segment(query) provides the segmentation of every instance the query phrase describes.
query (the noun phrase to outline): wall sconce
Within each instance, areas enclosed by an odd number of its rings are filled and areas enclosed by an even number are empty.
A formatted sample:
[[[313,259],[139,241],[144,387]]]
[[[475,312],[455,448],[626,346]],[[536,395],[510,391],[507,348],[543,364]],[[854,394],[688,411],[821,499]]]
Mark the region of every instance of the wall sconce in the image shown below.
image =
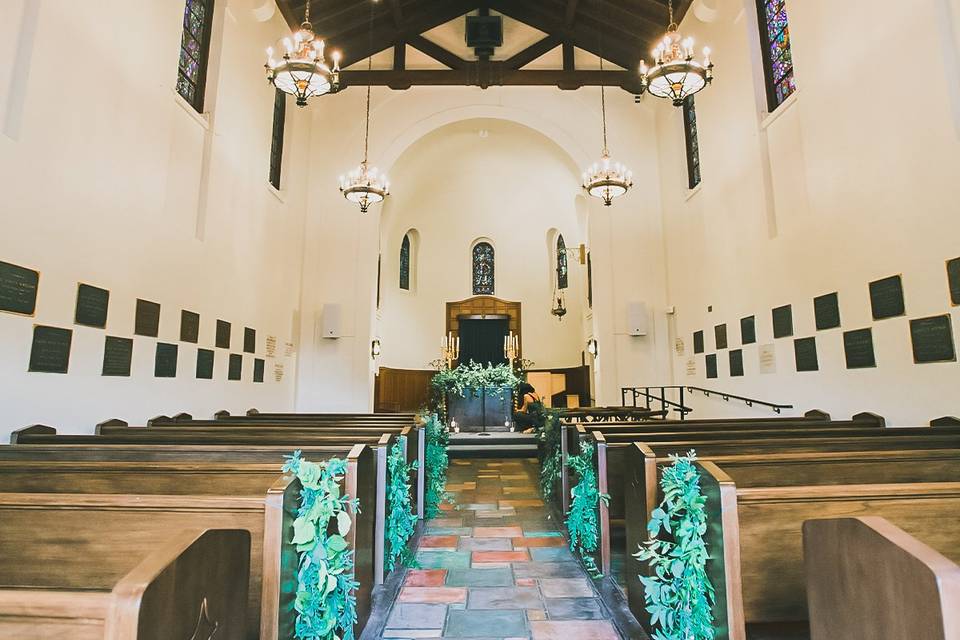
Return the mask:
[[[381,355],[381,343],[379,339],[374,339],[371,344],[371,356],[375,359]]]
[[[591,354],[595,359],[597,358],[599,353],[598,344],[597,340],[594,338],[590,338],[587,342],[587,352]]]

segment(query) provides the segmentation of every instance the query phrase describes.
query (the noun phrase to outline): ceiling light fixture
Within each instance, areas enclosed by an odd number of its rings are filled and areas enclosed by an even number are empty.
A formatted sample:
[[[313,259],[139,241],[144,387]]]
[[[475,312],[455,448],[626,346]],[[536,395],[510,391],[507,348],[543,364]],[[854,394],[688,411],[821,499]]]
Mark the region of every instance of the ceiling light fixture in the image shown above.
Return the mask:
[[[284,52],[280,60],[276,60],[273,46],[267,49],[268,60],[265,65],[267,79],[279,90],[296,97],[296,104],[301,107],[306,106],[309,98],[339,91],[340,69],[339,65],[340,53],[335,51],[331,55],[334,65],[332,71],[326,64],[324,55],[325,41],[316,38],[310,19],[310,0],[308,0],[305,9],[305,18],[298,31],[282,41]]]
[[[693,38],[683,39],[674,20],[672,0],[668,0],[669,24],[667,32],[663,39],[652,52],[654,64],[650,69],[642,59],[639,66],[641,94],[648,91],[656,97],[671,99],[674,106],[681,106],[686,97],[696,94],[712,82],[714,65],[710,59],[710,50],[707,46],[703,50],[704,58],[702,63],[694,60]]]
[[[611,159],[607,144],[607,132],[605,102],[605,88],[601,81],[601,103],[603,142],[603,147],[600,161],[590,166],[583,174],[583,188],[590,195],[602,199],[605,206],[610,206],[614,198],[624,195],[633,185],[633,179],[632,172],[619,162],[615,162]],[[601,54],[600,61],[600,70],[603,71],[603,58]]]

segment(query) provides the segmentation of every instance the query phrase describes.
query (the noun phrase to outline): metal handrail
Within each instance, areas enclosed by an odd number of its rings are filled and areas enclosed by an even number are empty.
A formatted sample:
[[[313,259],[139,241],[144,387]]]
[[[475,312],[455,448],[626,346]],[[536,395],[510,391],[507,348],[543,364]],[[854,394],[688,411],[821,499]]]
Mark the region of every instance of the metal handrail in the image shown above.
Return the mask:
[[[684,392],[702,392],[707,398],[714,394],[720,397],[725,401],[735,400],[744,402],[749,407],[756,405],[770,408],[779,415],[783,409],[793,409],[793,404],[782,404],[770,402],[690,385],[664,385],[649,387],[622,387],[621,392],[622,405],[627,406],[627,397],[628,393],[632,395],[632,406],[637,406],[637,399],[643,397],[647,408],[650,408],[651,401],[660,402],[662,409],[666,410],[668,406],[676,409],[680,414],[680,420],[685,419],[686,414],[694,410],[684,404]],[[675,402],[666,398],[668,390],[679,390],[679,402]],[[659,396],[652,394],[651,390],[659,390]]]

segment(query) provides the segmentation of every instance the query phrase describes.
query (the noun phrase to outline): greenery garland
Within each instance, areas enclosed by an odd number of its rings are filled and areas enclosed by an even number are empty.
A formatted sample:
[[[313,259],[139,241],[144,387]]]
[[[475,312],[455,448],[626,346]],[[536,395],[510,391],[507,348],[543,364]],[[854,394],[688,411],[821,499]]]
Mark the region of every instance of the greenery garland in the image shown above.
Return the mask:
[[[293,524],[293,542],[299,555],[295,609],[297,613],[294,638],[306,640],[353,640],[354,634],[353,627],[357,620],[355,590],[359,585],[354,579],[354,555],[345,538],[351,528],[351,518],[348,509],[359,514],[359,500],[341,494],[341,482],[346,473],[347,463],[344,459],[332,458],[320,463],[309,462],[301,457],[301,451],[296,449],[283,466],[283,471],[295,474],[302,486],[297,516]],[[336,522],[336,533],[330,533],[332,521]]]
[[[411,495],[410,473],[417,468],[417,461],[406,464],[406,436],[399,436],[398,441],[391,447],[388,457],[388,479],[387,498],[390,509],[386,524],[386,536],[387,548],[386,569],[391,572],[399,562],[409,566],[413,560],[413,555],[407,544],[414,533],[417,517],[413,511]]]
[[[489,365],[485,366],[472,361],[468,364],[462,364],[454,369],[442,369],[430,379],[434,397],[442,397],[451,392],[463,397],[468,390],[473,393],[480,389],[491,388],[498,394],[507,388],[513,389],[517,387],[521,381],[509,365],[503,364],[495,366]]]
[[[590,443],[583,443],[579,454],[575,456],[568,456],[568,465],[579,478],[578,484],[571,489],[572,502],[566,520],[570,550],[579,555],[589,573],[595,578],[602,577],[602,573],[591,555],[596,552],[599,545],[599,515],[598,510],[601,500],[605,505],[609,504],[609,495],[599,493],[598,482],[593,460],[594,445]]]
[[[445,427],[436,414],[424,416],[423,422],[425,433],[425,490],[424,511],[425,517],[429,519],[437,516],[441,513],[440,505],[445,501],[452,501],[446,493],[446,485],[447,471],[449,463],[447,449],[449,437]]]
[[[645,589],[646,611],[651,614],[651,627],[661,627],[654,632],[653,640],[713,640],[715,633],[711,608],[715,603],[715,593],[705,569],[709,556],[704,540],[707,527],[706,500],[700,489],[700,474],[695,465],[696,455],[692,450],[685,456],[670,456],[673,464],[664,470],[661,485],[665,497],[658,508],[654,510],[648,527],[649,538],[634,556],[642,561],[648,561],[653,571],[653,576],[638,576]],[[661,532],[669,534],[670,539],[659,538]]]
[[[545,501],[552,500],[557,481],[560,477],[562,464],[561,455],[561,441],[562,431],[560,421],[560,411],[552,409],[545,409],[542,416],[542,424],[537,426],[539,444],[539,453],[541,469],[539,478],[540,486],[540,491]]]

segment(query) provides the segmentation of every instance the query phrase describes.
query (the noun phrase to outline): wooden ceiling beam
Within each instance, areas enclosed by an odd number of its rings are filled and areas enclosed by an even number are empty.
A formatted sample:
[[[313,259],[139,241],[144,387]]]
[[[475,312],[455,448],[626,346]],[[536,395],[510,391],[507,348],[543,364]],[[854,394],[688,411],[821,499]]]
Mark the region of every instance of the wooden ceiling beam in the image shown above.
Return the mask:
[[[512,69],[519,69],[532,62],[541,56],[547,53],[563,43],[562,39],[553,35],[549,35],[515,54],[504,61],[506,67]]]
[[[406,42],[411,46],[437,61],[452,69],[464,69],[469,62],[461,58],[455,54],[420,35],[410,36]]]
[[[566,0],[565,14],[564,21],[565,26],[570,27],[574,24],[576,17],[577,9],[579,4],[578,0]]]
[[[400,0],[387,0],[391,13],[396,28],[401,28],[403,23],[403,14],[400,2]]]
[[[404,71],[384,70],[363,71],[346,70],[341,73],[341,85],[344,89],[354,86],[388,86],[394,88],[404,88],[416,86],[556,86],[565,89],[575,89],[587,86],[603,86],[620,87],[632,93],[638,93],[638,80],[635,73],[620,71],[581,70],[572,72],[559,70],[521,70],[507,68],[503,62],[490,62],[485,64],[471,63],[468,68],[456,70],[408,70]]]

